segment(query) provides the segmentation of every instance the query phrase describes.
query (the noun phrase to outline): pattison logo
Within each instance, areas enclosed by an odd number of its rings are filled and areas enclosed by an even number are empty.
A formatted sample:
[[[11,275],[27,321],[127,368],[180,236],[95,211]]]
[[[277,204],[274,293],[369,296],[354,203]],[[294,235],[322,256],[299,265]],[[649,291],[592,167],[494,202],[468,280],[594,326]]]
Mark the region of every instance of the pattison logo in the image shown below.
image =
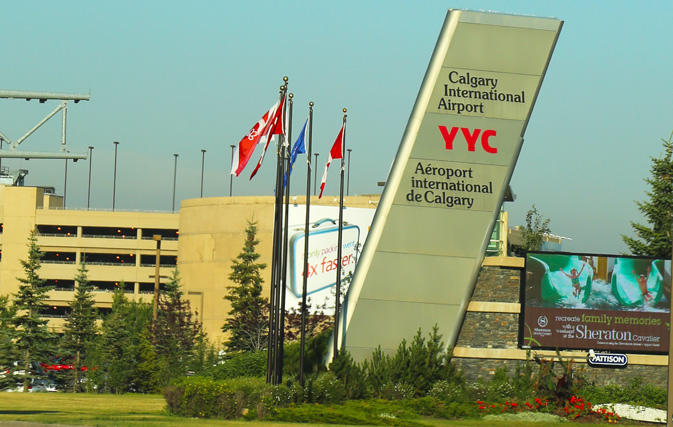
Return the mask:
[[[467,144],[468,151],[472,152],[476,151],[477,142],[480,141],[483,150],[491,154],[496,154],[498,150],[492,144],[491,139],[496,136],[496,130],[487,130],[475,129],[452,127],[450,131],[449,131],[446,126],[439,125],[439,130],[445,142],[445,147],[448,151],[453,149],[453,145],[459,130]]]

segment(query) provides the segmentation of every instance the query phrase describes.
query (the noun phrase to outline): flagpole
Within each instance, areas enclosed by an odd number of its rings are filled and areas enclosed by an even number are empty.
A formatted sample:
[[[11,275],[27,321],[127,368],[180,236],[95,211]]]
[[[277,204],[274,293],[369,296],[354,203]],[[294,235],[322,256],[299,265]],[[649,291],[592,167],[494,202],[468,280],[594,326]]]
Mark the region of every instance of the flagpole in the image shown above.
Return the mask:
[[[334,337],[333,356],[332,360],[336,359],[339,349],[339,328],[341,288],[342,256],[342,243],[343,221],[344,189],[344,174],[345,166],[343,153],[346,152],[346,116],[347,109],[343,108],[343,128],[341,154],[340,188],[339,211],[338,233],[337,254],[336,283],[336,297],[334,319]]]
[[[275,253],[274,270],[275,275],[274,288],[275,297],[274,314],[274,328],[273,332],[274,348],[273,359],[272,364],[273,368],[272,377],[272,383],[277,385],[278,371],[278,354],[280,350],[278,340],[280,325],[279,321],[280,303],[282,288],[282,247],[283,225],[283,180],[285,163],[284,160],[283,147],[285,134],[281,134],[279,138],[277,150],[278,164],[278,168],[275,205],[277,220],[274,229],[275,233],[274,248]],[[287,92],[287,84],[285,87]]]
[[[285,198],[284,229],[282,241],[282,262],[281,269],[282,272],[280,284],[281,290],[281,301],[279,317],[278,351],[277,354],[278,377],[277,384],[282,384],[284,345],[285,313],[287,286],[287,264],[288,250],[289,218],[290,180],[290,156],[289,141],[291,141],[292,119],[293,95],[291,92],[288,96],[289,100],[288,111],[288,119],[286,120],[287,128],[287,134],[283,146],[284,159],[285,165],[284,169],[286,185],[284,189]]]
[[[303,263],[304,268],[303,273],[302,296],[301,314],[300,353],[300,364],[299,381],[301,386],[304,387],[304,360],[306,335],[307,301],[307,285],[309,270],[308,266],[309,244],[310,203],[311,177],[312,133],[313,109],[314,102],[310,101],[309,106],[308,131],[307,164],[307,178],[305,212],[304,258]]]
[[[269,301],[269,324],[268,341],[267,368],[267,383],[272,383],[275,379],[276,364],[275,363],[275,357],[277,349],[276,336],[277,325],[276,321],[277,317],[278,271],[278,264],[281,223],[281,208],[282,198],[278,201],[282,191],[282,167],[280,151],[282,136],[281,134],[276,152],[277,160],[277,164],[274,219],[273,233],[271,273],[271,281]],[[288,79],[286,75],[283,79],[285,83],[280,88],[280,101],[284,98],[287,88],[287,83]]]

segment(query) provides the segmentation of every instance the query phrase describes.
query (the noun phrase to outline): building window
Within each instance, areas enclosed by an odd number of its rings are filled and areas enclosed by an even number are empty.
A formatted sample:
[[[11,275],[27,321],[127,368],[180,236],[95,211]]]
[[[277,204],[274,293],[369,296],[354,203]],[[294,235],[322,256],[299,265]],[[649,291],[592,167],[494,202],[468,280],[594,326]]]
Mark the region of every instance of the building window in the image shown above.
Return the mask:
[[[40,309],[40,316],[48,318],[64,318],[68,316],[71,312],[71,308],[68,306],[47,306]]]
[[[49,279],[47,279],[44,286],[52,287],[56,291],[75,291],[75,284],[74,280]]]
[[[177,257],[169,255],[160,255],[160,267],[174,268],[177,264]],[[141,267],[154,267],[156,263],[156,255],[141,255]]]
[[[41,260],[42,263],[57,264],[75,264],[76,260],[76,256],[75,252],[62,252],[44,252],[44,256]]]
[[[134,283],[128,283],[105,281],[91,281],[90,283],[93,287],[95,292],[113,292],[120,288],[120,286],[124,285],[124,293],[134,293]]]
[[[162,240],[177,240],[179,233],[177,229],[161,229],[143,228],[141,231],[143,240],[152,240],[154,235],[161,235]]]
[[[153,283],[139,283],[139,294],[153,294],[154,292],[154,288],[155,284]],[[166,284],[160,283],[159,287],[160,291],[161,292],[165,291],[165,285]]]
[[[133,227],[82,227],[82,236],[86,238],[104,238],[127,239],[137,239],[137,229]]]
[[[97,308],[98,318],[101,319],[108,315],[112,313],[112,309],[111,308],[103,307],[99,307]]]
[[[67,226],[45,225],[37,225],[37,234],[41,236],[46,236],[69,237],[77,237],[77,226]]]
[[[100,265],[123,266],[129,266],[134,267],[136,262],[135,254],[131,254],[127,253],[123,254],[97,253],[82,253],[82,259],[85,264],[92,265]]]

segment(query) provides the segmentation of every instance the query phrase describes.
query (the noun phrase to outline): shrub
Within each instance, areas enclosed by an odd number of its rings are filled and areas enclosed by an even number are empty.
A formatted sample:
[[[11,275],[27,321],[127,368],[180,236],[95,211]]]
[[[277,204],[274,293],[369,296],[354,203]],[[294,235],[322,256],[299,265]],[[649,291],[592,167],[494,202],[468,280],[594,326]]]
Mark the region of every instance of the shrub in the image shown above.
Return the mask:
[[[364,373],[364,368],[353,360],[350,354],[346,350],[342,349],[330,365],[330,369],[341,382],[347,399],[361,399],[367,397],[368,393],[366,379]]]
[[[384,354],[380,347],[373,352],[371,359],[363,363],[362,369],[366,375],[370,396],[382,398],[388,398],[391,394],[405,398],[426,396],[437,380],[445,380],[453,384],[464,387],[464,381],[460,373],[451,362],[452,356],[451,351],[446,352],[436,325],[427,340],[423,338],[420,328],[409,346],[404,339],[400,344],[395,355],[391,356]],[[411,396],[407,391],[411,387]]]
[[[413,398],[415,394],[415,390],[414,386],[409,384],[389,381],[384,383],[378,393],[381,399],[390,400],[398,400],[409,399]]]
[[[459,383],[453,382],[446,380],[441,380],[434,383],[432,389],[428,392],[428,396],[435,398],[446,404],[453,402],[463,402],[467,401],[466,390],[464,385]]]
[[[577,392],[595,404],[606,403],[625,403],[665,409],[667,404],[667,392],[665,388],[661,388],[649,383],[645,383],[642,377],[637,377],[630,382],[626,387],[622,387],[615,385],[607,385],[602,387],[594,385],[587,385]]]
[[[304,375],[326,371],[324,360],[327,353],[327,347],[330,338],[331,328],[315,336],[308,337],[305,343],[304,366]],[[283,367],[283,372],[284,376],[295,378],[299,377],[300,355],[300,342],[297,341],[284,344]]]
[[[531,399],[534,395],[534,367],[530,360],[530,350],[528,350],[525,362],[517,364],[514,375],[511,381],[513,397],[524,400]]]
[[[204,375],[217,380],[223,380],[240,377],[256,377],[265,378],[267,367],[267,351],[260,351],[258,352],[248,352],[236,353],[231,355],[227,355],[225,359],[215,366],[207,370]]]
[[[486,386],[486,401],[499,401],[513,397],[514,389],[510,383],[510,379],[508,375],[506,365],[500,368],[497,368],[491,381]]]
[[[259,412],[266,413],[269,407],[275,405],[274,391],[260,378],[240,378],[223,381],[205,377],[185,377],[171,383],[164,392],[164,396],[167,402],[168,411],[174,414],[188,417],[233,419],[241,417],[247,411],[251,410],[255,413]]]
[[[338,379],[334,373],[331,372],[319,373],[317,377],[312,383],[312,401],[316,403],[320,403],[327,404],[344,402],[346,395],[342,382]]]

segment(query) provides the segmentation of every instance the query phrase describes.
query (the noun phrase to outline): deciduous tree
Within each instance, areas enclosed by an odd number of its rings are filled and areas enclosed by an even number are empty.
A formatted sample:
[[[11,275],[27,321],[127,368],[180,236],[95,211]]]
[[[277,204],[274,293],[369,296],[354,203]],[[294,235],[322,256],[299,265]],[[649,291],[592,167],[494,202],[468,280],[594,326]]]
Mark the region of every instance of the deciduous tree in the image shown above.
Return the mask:
[[[541,249],[545,241],[545,236],[551,233],[549,226],[550,222],[550,219],[543,219],[542,215],[538,212],[536,206],[532,205],[531,209],[529,209],[526,215],[526,224],[522,230],[523,248],[528,251],[537,251]]]

